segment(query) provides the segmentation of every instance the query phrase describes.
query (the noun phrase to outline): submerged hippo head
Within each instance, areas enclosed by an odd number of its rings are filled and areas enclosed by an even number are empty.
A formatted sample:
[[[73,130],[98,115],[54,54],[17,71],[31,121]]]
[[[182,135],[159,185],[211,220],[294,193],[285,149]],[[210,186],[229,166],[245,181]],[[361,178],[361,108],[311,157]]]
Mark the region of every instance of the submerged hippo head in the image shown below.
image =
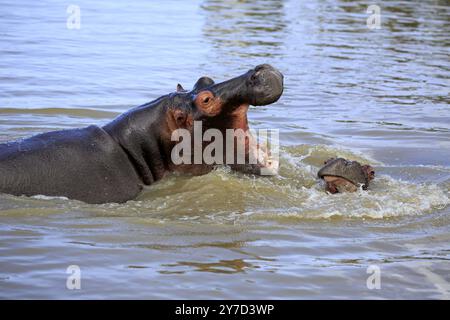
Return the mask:
[[[262,168],[268,167],[266,157],[258,155],[258,164],[249,164],[248,158],[256,153],[254,139],[248,133],[247,111],[250,105],[258,106],[271,104],[277,101],[283,93],[283,75],[275,68],[267,64],[262,64],[237,77],[217,84],[210,77],[201,77],[195,84],[192,90],[186,90],[179,84],[176,91],[151,102],[131,110],[103,128],[116,139],[127,152],[146,184],[159,180],[166,171],[179,171],[197,174],[208,172],[213,165],[209,162],[204,160],[198,150],[202,153],[211,142],[215,141],[215,136],[204,140],[205,132],[211,128],[210,134],[219,133],[224,137],[222,152],[215,150],[215,157],[223,159],[223,163],[229,164],[232,169],[259,174]],[[228,129],[240,129],[248,134],[243,140],[245,163],[230,164],[227,160],[227,154],[226,140]],[[189,151],[177,149],[181,141],[192,146]],[[174,160],[174,155],[183,155]],[[202,140],[198,142],[198,133]],[[237,153],[233,153],[233,157],[238,157]],[[173,139],[178,135],[180,139]],[[179,163],[180,158],[185,159]]]
[[[362,165],[356,161],[351,161],[341,158],[332,158],[324,162],[325,166],[319,170],[318,177],[325,180],[326,184],[326,190],[331,193],[346,192],[355,192],[361,185],[364,190],[368,188],[370,181],[374,179],[375,173],[374,169],[369,165]]]

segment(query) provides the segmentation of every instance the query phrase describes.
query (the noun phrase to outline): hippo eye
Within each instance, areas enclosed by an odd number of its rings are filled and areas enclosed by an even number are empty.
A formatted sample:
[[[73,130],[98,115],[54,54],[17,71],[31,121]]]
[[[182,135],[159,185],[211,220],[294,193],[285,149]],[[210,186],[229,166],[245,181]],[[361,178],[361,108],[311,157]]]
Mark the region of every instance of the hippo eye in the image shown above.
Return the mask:
[[[201,111],[209,116],[214,116],[220,113],[221,112],[222,104],[219,98],[216,99],[213,93],[207,90],[201,92],[194,98],[194,102],[195,106],[201,110]]]

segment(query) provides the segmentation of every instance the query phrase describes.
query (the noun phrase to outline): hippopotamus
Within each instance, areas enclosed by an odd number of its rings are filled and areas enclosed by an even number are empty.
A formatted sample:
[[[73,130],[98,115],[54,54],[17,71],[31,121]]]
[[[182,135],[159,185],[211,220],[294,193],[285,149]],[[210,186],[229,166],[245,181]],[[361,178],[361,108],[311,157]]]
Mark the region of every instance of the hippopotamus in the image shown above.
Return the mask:
[[[331,158],[324,162],[325,166],[318,171],[318,177],[326,182],[325,190],[333,194],[345,192],[354,192],[358,190],[361,185],[364,191],[369,187],[369,183],[375,178],[375,170],[369,165],[362,165],[356,161],[350,161],[343,158]]]
[[[247,112],[250,105],[259,106],[275,103],[283,94],[283,74],[269,64],[262,64],[237,77],[217,84],[210,77],[201,77],[195,84],[192,90],[186,90],[179,84],[176,91],[132,109],[103,126],[92,125],[84,128],[43,133],[23,140],[0,144],[0,192],[13,195],[63,197],[93,204],[112,203],[123,203],[136,198],[144,187],[162,179],[169,172],[181,172],[195,174],[204,174],[213,169],[214,165],[203,161],[195,164],[177,163],[172,162],[171,152],[177,142],[172,140],[172,135],[175,130],[182,129],[192,132],[195,122],[201,122],[203,131],[212,128],[224,133],[228,129],[237,129],[248,130]],[[229,166],[233,169],[248,173],[259,174],[261,169],[268,165],[262,161],[255,163],[244,163]],[[247,140],[245,151],[247,155],[253,152]]]

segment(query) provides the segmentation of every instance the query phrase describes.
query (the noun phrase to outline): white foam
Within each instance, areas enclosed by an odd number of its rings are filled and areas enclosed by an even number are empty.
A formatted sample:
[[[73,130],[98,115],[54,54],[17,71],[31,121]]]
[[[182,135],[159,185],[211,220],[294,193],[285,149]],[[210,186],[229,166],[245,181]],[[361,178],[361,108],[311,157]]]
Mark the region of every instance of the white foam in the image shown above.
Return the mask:
[[[204,176],[192,177],[188,179],[171,176],[150,187],[137,201],[131,201],[125,204],[110,204],[95,206],[97,214],[131,216],[162,218],[171,220],[198,221],[231,222],[235,223],[247,219],[281,219],[288,217],[303,219],[327,219],[333,217],[364,219],[369,218],[377,219],[423,215],[450,206],[448,184],[416,183],[395,179],[387,175],[377,175],[367,191],[359,190],[355,193],[331,194],[326,193],[322,184],[316,177],[317,171],[327,157],[340,156],[373,165],[374,161],[355,154],[350,151],[322,145],[317,146],[303,145],[298,147],[288,148],[281,154],[279,175],[271,177],[257,177],[236,173],[227,168],[220,168]],[[39,195],[32,198],[42,200],[68,200],[65,198]],[[86,205],[87,210],[93,206]]]
[[[282,192],[296,192],[295,196],[297,199],[298,204],[295,206],[280,208],[262,208],[254,213],[258,215],[271,216],[292,217],[314,219],[321,219],[333,217],[354,218],[368,218],[379,219],[396,217],[422,215],[429,213],[435,210],[442,209],[450,205],[449,192],[444,190],[437,185],[429,184],[415,184],[404,181],[396,180],[388,176],[380,176],[368,191],[359,190],[355,193],[334,194],[334,195],[326,193],[320,185],[312,188],[303,188],[296,190],[289,191],[285,190]]]
[[[66,201],[70,200],[66,197],[52,196],[38,195],[34,195],[36,196],[32,196],[31,198],[39,200],[48,200],[46,201],[55,200],[62,200]]]

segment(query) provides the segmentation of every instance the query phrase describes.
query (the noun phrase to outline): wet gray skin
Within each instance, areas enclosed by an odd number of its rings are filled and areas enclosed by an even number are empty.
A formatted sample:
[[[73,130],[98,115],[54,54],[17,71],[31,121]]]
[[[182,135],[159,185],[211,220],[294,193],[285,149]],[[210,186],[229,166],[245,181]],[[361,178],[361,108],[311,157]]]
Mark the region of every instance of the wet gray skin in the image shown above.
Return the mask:
[[[325,162],[325,166],[320,169],[318,173],[318,177],[325,180],[327,183],[327,191],[334,193],[340,192],[344,189],[340,187],[348,182],[352,185],[356,187],[362,186],[365,191],[368,187],[370,182],[374,177],[375,173],[373,168],[368,165],[362,165],[356,161],[350,161],[343,158],[331,158]],[[358,188],[344,188],[348,191],[354,191]],[[333,179],[335,178],[343,178],[341,179]]]

